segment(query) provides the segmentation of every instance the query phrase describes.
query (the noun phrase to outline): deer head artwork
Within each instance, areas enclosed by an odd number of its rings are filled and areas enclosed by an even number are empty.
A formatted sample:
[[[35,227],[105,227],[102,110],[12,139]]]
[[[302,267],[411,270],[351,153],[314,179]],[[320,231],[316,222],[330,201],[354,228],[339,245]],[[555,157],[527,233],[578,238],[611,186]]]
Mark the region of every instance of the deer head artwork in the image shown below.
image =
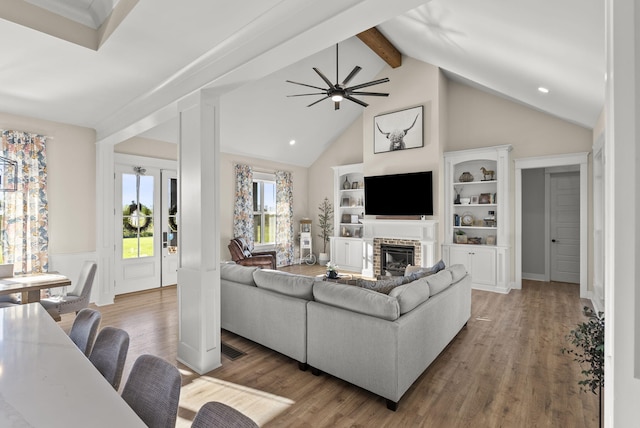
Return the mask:
[[[407,135],[408,131],[412,129],[416,122],[419,115],[416,116],[413,122],[408,128],[404,129],[395,129],[390,132],[386,132],[381,129],[376,122],[376,125],[381,134],[383,134],[390,142],[390,151],[401,150],[405,149],[406,145],[403,138]]]

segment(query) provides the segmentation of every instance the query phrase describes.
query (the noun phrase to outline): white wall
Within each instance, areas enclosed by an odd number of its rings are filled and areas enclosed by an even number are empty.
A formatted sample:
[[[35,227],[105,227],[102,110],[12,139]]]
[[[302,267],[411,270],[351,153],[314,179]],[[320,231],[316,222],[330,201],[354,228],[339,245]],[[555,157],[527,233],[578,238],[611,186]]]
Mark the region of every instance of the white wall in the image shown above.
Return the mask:
[[[96,246],[95,152],[95,131],[91,129],[31,118],[0,113],[0,128],[30,132],[47,136],[47,174],[49,210],[49,251],[51,255],[82,253],[94,254]]]
[[[114,152],[119,153],[126,154],[170,160],[177,160],[178,156],[178,144],[161,141],[139,137],[135,137],[129,139],[114,146]]]

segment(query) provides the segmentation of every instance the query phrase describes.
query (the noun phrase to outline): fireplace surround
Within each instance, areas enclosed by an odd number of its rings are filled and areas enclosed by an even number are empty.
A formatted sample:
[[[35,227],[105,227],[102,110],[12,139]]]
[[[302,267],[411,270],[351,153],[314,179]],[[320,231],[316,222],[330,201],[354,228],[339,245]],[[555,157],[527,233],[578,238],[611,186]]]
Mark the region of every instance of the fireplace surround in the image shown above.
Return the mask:
[[[380,248],[381,244],[414,247],[414,260],[413,265],[427,267],[433,266],[436,262],[438,223],[433,220],[401,220],[379,219],[366,219],[362,220],[364,227],[363,235],[364,245],[364,263],[362,272],[363,276],[374,277],[382,274],[381,269]]]

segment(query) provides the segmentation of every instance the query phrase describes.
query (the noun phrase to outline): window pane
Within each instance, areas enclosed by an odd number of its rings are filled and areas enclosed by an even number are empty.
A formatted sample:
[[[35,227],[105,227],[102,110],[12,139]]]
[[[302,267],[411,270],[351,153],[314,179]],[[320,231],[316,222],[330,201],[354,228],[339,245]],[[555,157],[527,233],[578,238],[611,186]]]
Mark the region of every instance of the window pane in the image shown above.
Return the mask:
[[[253,184],[253,211],[256,212],[260,210],[261,203],[260,196],[260,183],[254,181]]]
[[[140,245],[139,250],[139,257],[152,257],[154,254],[154,238],[152,234],[139,238]]]
[[[122,245],[122,259],[137,258],[138,256],[138,237],[129,237],[123,236]]]
[[[140,176],[140,188],[139,193],[140,199],[140,203],[151,210],[155,209],[153,205],[154,181],[154,176]]]
[[[261,243],[261,215],[256,213],[253,217],[254,225],[254,243],[256,244]]]
[[[139,186],[136,174],[125,174],[122,174],[122,214],[123,228],[122,255],[123,259],[153,256],[154,252],[153,221],[153,202],[154,180],[153,176],[139,176]]]
[[[276,186],[274,182],[264,182],[264,193],[263,197],[264,203],[264,212],[275,212],[276,206]]]
[[[275,243],[276,227],[276,215],[272,213],[264,214],[265,220],[265,224],[264,243]]]

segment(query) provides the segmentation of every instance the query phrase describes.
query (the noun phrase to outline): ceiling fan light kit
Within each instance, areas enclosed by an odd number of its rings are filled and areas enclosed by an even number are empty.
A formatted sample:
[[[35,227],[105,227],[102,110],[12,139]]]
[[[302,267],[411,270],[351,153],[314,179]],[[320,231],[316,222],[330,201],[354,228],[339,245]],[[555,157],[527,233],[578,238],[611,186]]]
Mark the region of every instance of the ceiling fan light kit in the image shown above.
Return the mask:
[[[349,87],[347,85],[360,71],[362,67],[356,66],[343,81],[339,84],[338,71],[339,60],[338,53],[338,46],[336,43],[336,83],[334,84],[317,68],[313,67],[314,70],[326,84],[328,88],[323,88],[316,86],[287,80],[287,82],[316,89],[323,92],[318,92],[302,94],[288,95],[288,97],[292,97],[316,95],[324,95],[320,99],[311,103],[306,107],[310,107],[326,99],[331,99],[334,103],[334,110],[340,109],[340,102],[345,99],[351,101],[364,107],[368,107],[368,104],[352,96],[374,96],[387,97],[389,93],[371,92],[362,92],[357,90],[367,87],[389,82],[389,78],[384,78],[372,81]]]

